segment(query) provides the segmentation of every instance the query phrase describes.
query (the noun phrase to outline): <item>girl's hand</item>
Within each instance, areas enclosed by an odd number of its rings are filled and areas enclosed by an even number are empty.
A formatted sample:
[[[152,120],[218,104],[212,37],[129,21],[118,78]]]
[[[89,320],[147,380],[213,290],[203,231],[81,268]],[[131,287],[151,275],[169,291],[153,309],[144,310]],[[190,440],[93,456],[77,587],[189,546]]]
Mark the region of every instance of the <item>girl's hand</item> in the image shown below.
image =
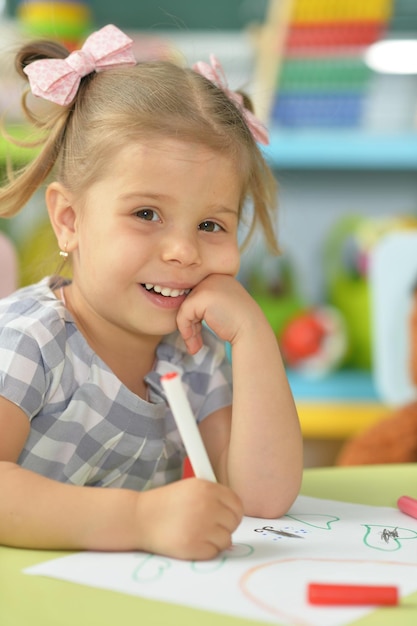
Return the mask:
[[[207,277],[192,290],[180,308],[177,317],[177,325],[190,354],[195,354],[203,345],[201,334],[201,324],[203,320],[219,338],[233,344],[250,321],[254,321],[253,328],[258,324],[264,323],[264,317],[257,304],[235,277],[226,275],[214,274]]]
[[[220,552],[230,547],[232,534],[239,524],[243,515],[242,503],[236,494],[226,486],[195,478],[189,478],[138,495],[137,519],[139,531],[137,539],[141,549],[175,558],[191,560],[207,560],[213,558]]]

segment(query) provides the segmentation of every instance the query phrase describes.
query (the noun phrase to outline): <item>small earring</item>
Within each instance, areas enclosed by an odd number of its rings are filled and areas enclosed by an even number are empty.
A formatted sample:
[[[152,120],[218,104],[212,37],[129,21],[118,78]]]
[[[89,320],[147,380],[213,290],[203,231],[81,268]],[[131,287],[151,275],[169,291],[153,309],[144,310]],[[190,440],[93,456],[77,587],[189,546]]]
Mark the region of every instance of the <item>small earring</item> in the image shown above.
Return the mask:
[[[59,253],[60,256],[64,258],[62,259],[67,259],[69,255],[68,250],[67,252],[68,242],[66,242],[64,248],[64,250],[60,250]]]

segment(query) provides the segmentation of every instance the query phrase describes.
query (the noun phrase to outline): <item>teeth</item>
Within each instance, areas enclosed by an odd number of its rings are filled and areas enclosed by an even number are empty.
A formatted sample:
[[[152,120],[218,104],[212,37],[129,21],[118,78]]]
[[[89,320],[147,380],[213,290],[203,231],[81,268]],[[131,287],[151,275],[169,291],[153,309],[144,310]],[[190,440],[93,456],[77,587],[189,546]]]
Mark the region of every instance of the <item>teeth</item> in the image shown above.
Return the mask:
[[[177,297],[181,295],[188,294],[190,291],[190,289],[172,289],[168,287],[162,287],[158,285],[154,285],[146,282],[145,287],[148,291],[154,290],[157,294],[158,293],[166,297]]]

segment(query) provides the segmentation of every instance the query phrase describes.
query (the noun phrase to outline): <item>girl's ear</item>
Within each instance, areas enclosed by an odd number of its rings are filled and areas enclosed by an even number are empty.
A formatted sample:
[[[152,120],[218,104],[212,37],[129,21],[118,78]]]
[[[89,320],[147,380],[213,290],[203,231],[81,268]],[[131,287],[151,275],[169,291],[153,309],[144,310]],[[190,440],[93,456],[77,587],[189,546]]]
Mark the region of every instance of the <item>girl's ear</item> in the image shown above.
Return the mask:
[[[46,204],[51,224],[56,236],[59,248],[68,252],[72,252],[77,246],[76,214],[73,208],[72,203],[73,197],[66,187],[57,182],[53,182],[47,188],[45,196]]]

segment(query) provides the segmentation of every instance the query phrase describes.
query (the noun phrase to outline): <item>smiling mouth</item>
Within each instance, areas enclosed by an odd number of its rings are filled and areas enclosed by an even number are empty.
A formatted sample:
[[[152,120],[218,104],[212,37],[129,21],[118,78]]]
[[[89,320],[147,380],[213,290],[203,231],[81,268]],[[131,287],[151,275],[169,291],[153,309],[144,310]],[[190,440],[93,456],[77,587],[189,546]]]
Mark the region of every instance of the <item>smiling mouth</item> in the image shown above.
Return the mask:
[[[180,289],[174,288],[172,289],[168,287],[163,287],[159,285],[155,285],[148,283],[142,285],[147,291],[156,293],[161,295],[165,297],[169,297],[173,298],[178,297],[184,295],[188,295],[192,289]]]

